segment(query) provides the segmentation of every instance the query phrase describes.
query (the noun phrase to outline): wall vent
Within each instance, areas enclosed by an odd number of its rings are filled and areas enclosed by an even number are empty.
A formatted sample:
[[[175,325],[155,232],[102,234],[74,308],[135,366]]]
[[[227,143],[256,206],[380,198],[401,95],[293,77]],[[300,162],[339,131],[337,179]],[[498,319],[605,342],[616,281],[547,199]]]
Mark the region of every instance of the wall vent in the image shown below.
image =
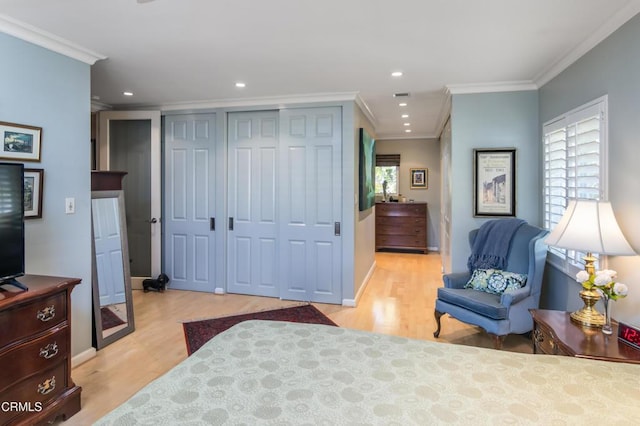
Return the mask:
[[[396,93],[392,96],[397,97],[408,97],[411,95],[407,92],[403,92],[401,93]]]

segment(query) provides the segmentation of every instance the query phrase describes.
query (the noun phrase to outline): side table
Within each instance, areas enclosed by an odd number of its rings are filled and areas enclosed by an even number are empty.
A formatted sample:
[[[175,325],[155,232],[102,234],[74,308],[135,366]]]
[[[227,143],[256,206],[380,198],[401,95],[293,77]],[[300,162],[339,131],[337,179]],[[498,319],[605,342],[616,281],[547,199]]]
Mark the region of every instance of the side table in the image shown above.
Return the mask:
[[[617,337],[618,329],[618,322],[612,322],[613,335],[606,335],[598,328],[586,328],[572,322],[570,318],[570,313],[562,311],[531,309],[530,312],[533,318],[534,326],[532,336],[534,353],[569,356],[617,362],[635,363],[640,364],[640,351],[619,341]]]

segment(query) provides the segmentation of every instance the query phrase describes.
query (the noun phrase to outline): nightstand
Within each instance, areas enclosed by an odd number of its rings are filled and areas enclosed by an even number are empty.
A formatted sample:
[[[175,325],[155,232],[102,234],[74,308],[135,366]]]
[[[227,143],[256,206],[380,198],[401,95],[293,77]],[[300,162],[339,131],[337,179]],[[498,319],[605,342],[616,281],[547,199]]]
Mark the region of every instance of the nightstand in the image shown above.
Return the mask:
[[[570,320],[570,313],[562,311],[531,309],[530,312],[533,318],[534,326],[532,336],[534,353],[569,356],[617,362],[635,363],[640,364],[640,351],[618,341],[617,337],[618,329],[618,324],[613,321],[613,335],[604,335],[599,328],[589,329],[576,324]]]

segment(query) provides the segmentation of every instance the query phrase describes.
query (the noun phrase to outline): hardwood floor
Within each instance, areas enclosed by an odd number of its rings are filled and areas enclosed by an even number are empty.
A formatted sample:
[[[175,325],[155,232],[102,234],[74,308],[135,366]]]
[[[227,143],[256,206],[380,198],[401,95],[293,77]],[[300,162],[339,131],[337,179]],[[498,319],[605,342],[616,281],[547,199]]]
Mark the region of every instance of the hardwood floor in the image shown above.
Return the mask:
[[[96,357],[72,370],[73,380],[82,387],[82,410],[62,425],[89,425],[126,400],[145,385],[186,358],[186,347],[181,323],[187,321],[290,306],[298,303],[269,298],[227,294],[223,295],[169,290],[163,293],[134,291],[134,315],[137,331],[97,352]],[[436,289],[441,286],[440,255],[431,253],[426,255],[414,254],[376,253],[376,268],[356,308],[319,304],[313,304],[340,326],[420,339],[493,348],[493,341],[481,329],[463,324],[447,316],[442,317],[442,331],[439,339],[434,339],[435,321],[433,314]],[[532,353],[531,342],[525,336],[511,335],[505,340],[504,350]]]

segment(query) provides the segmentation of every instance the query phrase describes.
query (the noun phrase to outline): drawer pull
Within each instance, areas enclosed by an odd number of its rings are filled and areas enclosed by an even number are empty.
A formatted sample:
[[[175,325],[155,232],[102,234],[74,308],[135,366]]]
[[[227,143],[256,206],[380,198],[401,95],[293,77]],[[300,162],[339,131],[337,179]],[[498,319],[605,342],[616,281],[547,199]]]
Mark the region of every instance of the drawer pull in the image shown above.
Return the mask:
[[[55,375],[51,378],[46,380],[42,383],[38,385],[38,393],[42,395],[45,395],[51,392],[55,389],[56,385]]]
[[[37,312],[37,319],[38,319],[43,322],[47,322],[55,317],[55,307],[56,306],[52,305],[50,306],[45,308]]]
[[[58,347],[57,342],[53,342],[55,343],[49,344],[45,347],[40,349],[39,356],[48,359],[52,358],[57,355],[59,350]]]

